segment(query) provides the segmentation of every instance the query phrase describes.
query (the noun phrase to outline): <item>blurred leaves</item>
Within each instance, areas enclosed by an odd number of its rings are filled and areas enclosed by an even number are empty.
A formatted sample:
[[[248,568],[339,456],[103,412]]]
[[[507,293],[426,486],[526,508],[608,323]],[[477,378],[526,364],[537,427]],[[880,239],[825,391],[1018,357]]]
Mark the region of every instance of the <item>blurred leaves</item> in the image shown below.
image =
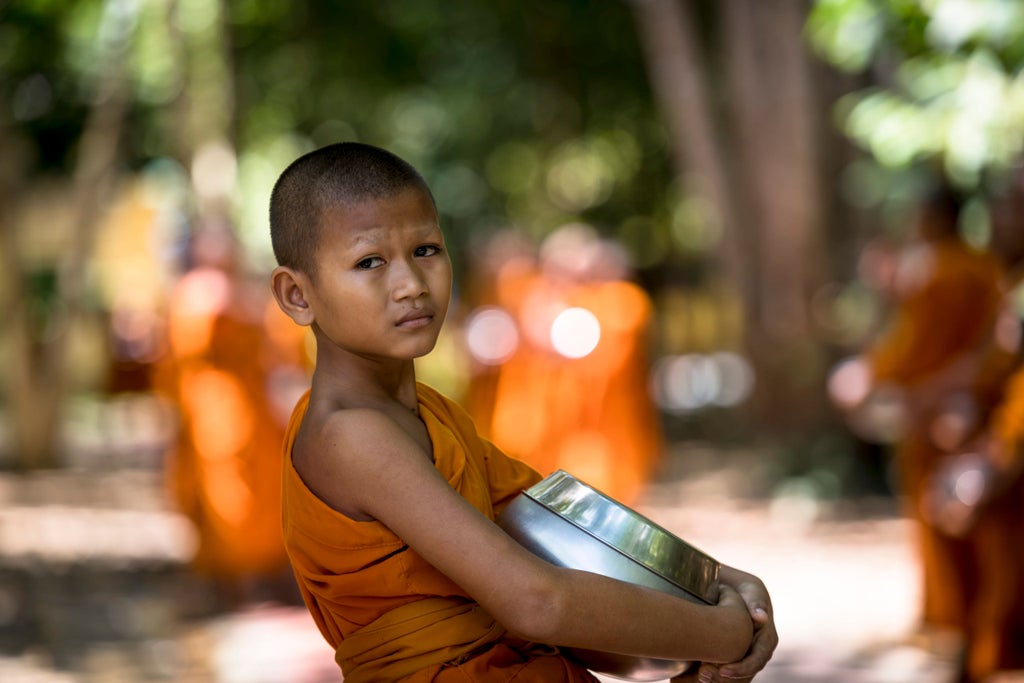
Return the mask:
[[[628,7],[621,3],[521,3],[508,0],[480,3],[469,0],[387,0],[379,2],[322,3],[303,0],[83,0],[71,4],[41,0],[10,0],[0,14],[0,107],[20,138],[35,147],[33,174],[67,171],[89,99],[95,98],[97,52],[111,41],[128,41],[133,104],[125,145],[125,166],[136,169],[163,157],[190,166],[182,136],[198,145],[213,125],[184,116],[200,97],[207,117],[215,113],[208,102],[222,99],[238,161],[238,177],[232,195],[239,232],[261,266],[270,259],[265,214],[270,185],[287,162],[303,151],[341,139],[357,139],[388,147],[415,163],[435,187],[451,238],[457,246],[476,233],[514,225],[538,237],[569,221],[586,220],[612,236],[639,222],[660,235],[654,241],[672,244],[667,178],[671,177],[665,134],[650,101],[645,71]],[[204,91],[202,85],[224,82],[207,71],[228,68],[232,93]],[[223,21],[225,61],[216,53],[218,24]]]
[[[951,181],[968,191],[984,185],[990,175],[998,175],[1018,161],[1024,146],[1024,4],[1014,0],[817,0],[806,25],[811,44],[834,65],[849,72],[865,72],[873,84],[841,100],[838,111],[843,129],[883,166],[901,169],[938,160]]]
[[[390,147],[417,165],[433,185],[452,241],[458,246],[477,233],[514,225],[538,237],[571,220],[593,220],[603,231],[615,233],[627,218],[663,204],[664,182],[650,182],[667,174],[668,164],[655,114],[649,103],[642,61],[632,31],[621,30],[631,19],[626,8],[614,2],[596,8],[582,2],[537,5],[525,10],[519,3],[421,2],[394,0],[378,3],[295,3],[279,16],[276,3],[247,2],[242,10],[232,5],[239,112],[239,146],[245,156],[275,146],[274,140],[286,139],[293,153],[347,137]],[[246,187],[244,176],[239,188],[243,203],[264,201],[270,187]],[[243,214],[259,215],[254,206]]]
[[[257,271],[271,266],[266,210],[271,186],[283,168],[300,153],[339,140],[359,140],[391,148],[414,163],[432,184],[460,275],[466,246],[484,234],[511,227],[539,239],[567,222],[585,222],[626,245],[648,283],[702,288],[714,282],[714,254],[725,251],[736,233],[749,236],[737,249],[750,263],[737,271],[755,281],[744,320],[753,319],[784,280],[817,279],[827,260],[804,257],[803,242],[817,242],[816,209],[796,210],[775,198],[817,194],[834,215],[821,218],[832,242],[852,245],[859,224],[848,216],[909,199],[913,169],[939,160],[954,180],[972,190],[1020,156],[1024,129],[1024,4],[1010,0],[816,0],[808,17],[804,34],[819,54],[851,76],[817,92],[780,89],[804,79],[782,58],[763,4],[696,0],[685,7],[695,16],[713,123],[730,134],[722,153],[745,180],[726,184],[723,203],[748,211],[731,233],[720,206],[695,193],[695,174],[676,174],[663,113],[656,110],[629,2],[524,3],[518,0],[387,0],[334,3],[297,0],[10,0],[0,6],[0,180],[18,170],[17,188],[39,188],[44,180],[70,180],[89,109],[102,97],[104,56],[121,50],[130,103],[117,146],[120,177],[140,176],[174,192],[167,222],[179,242],[195,221],[203,187],[224,202]],[[873,158],[842,169],[848,159],[817,131],[816,112],[852,81],[858,88],[835,109],[840,128]],[[807,154],[808,175],[778,173],[802,153],[779,130],[821,148]],[[72,241],[32,239],[48,249],[32,267],[56,268]],[[862,298],[851,295],[828,321],[845,329],[865,325],[854,313]],[[838,175],[851,203],[833,202],[826,185]],[[765,244],[793,244],[790,263]],[[798,305],[806,290],[802,281],[789,289]],[[805,5],[798,6],[791,25],[799,29]],[[769,125],[773,116],[794,126]],[[766,365],[783,367],[768,353]]]

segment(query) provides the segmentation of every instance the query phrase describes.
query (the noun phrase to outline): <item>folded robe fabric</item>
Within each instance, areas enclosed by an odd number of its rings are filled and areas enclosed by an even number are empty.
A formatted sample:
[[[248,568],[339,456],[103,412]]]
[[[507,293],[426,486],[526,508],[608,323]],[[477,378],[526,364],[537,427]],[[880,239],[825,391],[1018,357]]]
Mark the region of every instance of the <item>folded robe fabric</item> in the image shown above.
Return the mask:
[[[336,647],[336,659],[349,683],[364,681],[397,680],[435,665],[457,660],[484,647],[505,635],[505,630],[476,603],[450,598],[425,598],[391,610],[370,624],[347,637]]]
[[[451,580],[423,559],[379,521],[354,521],[321,501],[305,484],[291,463],[291,449],[308,405],[308,394],[296,405],[285,442],[283,485],[283,527],[286,547],[305,603],[324,637],[336,651],[336,657],[348,683],[371,681],[444,681],[447,674],[463,669],[456,680],[463,680],[471,668],[473,680],[500,681],[597,681],[584,670],[560,657],[556,650],[506,637],[504,629]],[[527,465],[506,455],[478,435],[470,418],[458,405],[424,384],[417,384],[419,411],[432,441],[435,466],[464,498],[491,520],[519,493],[541,477]]]

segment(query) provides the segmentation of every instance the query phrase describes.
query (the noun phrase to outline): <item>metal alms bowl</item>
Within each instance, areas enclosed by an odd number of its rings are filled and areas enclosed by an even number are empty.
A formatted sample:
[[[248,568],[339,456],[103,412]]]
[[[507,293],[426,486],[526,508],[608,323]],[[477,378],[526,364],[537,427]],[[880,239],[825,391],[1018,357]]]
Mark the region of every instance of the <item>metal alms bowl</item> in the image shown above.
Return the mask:
[[[719,563],[650,520],[562,470],[558,470],[517,496],[498,517],[497,522],[515,540],[538,556],[558,566],[587,571],[658,590],[698,603],[711,604],[717,603]],[[589,670],[633,681],[657,681],[680,675],[690,668],[692,662],[628,656],[576,648],[566,651]]]

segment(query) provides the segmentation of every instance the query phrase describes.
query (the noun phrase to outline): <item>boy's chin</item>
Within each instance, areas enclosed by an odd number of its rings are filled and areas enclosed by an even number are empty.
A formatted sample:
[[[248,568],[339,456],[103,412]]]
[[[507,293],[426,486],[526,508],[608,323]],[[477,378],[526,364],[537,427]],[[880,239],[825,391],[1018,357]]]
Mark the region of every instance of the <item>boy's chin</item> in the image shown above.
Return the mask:
[[[403,354],[403,357],[409,360],[415,360],[424,358],[433,352],[436,346],[436,340],[428,345],[425,344],[419,347],[409,350],[408,354]]]

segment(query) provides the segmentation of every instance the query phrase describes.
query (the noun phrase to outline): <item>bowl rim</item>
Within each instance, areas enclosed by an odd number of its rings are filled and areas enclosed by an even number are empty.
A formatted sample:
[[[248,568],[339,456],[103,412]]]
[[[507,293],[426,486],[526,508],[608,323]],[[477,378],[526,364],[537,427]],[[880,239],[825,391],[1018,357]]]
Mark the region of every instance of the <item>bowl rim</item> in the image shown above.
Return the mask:
[[[707,604],[716,604],[720,562],[643,515],[563,470],[558,469],[523,491],[524,495],[588,534]],[[602,504],[609,505],[629,518],[633,524],[646,526],[659,542],[642,544],[608,538],[603,535],[599,526],[579,517],[565,514],[568,501],[583,502],[589,506]],[[658,568],[650,551],[652,547],[664,547],[671,546],[678,551],[684,561],[669,569]],[[683,571],[696,564],[697,571]]]

